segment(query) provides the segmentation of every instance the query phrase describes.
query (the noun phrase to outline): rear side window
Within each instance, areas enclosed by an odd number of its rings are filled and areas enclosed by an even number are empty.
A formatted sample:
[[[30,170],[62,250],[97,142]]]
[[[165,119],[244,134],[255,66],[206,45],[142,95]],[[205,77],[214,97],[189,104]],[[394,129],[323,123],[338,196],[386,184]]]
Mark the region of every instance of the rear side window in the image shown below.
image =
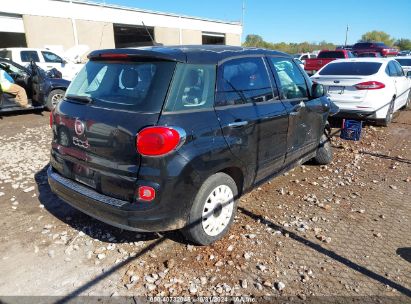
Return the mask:
[[[344,54],[343,52],[333,51],[328,51],[324,52],[321,52],[318,56],[317,58],[345,58]]]
[[[37,51],[21,51],[20,53],[21,61],[24,62],[32,62],[30,61],[38,62],[40,61],[39,58]]]
[[[43,51],[41,52],[45,61],[45,62],[54,63],[61,63],[63,62],[62,58],[51,52],[45,51]]]
[[[353,75],[366,76],[376,74],[379,70],[382,64],[383,63],[371,62],[342,62],[338,63],[330,63],[323,68],[319,73],[321,75]]]
[[[308,98],[308,92],[307,87],[304,76],[298,67],[290,60],[283,58],[275,58],[273,56],[270,60],[278,76],[280,83],[281,99]]]
[[[403,70],[401,66],[397,61],[393,61],[393,63],[397,72],[397,76],[404,76],[404,74]]]
[[[264,60],[260,57],[251,57],[249,58],[244,58],[234,59],[226,62],[220,66],[218,74],[218,86],[216,100],[216,106],[234,105],[269,101],[273,99],[273,91]]]
[[[183,111],[205,109],[213,107],[214,101],[216,70],[216,65],[210,65],[182,64],[178,63],[176,69],[175,76],[174,76],[167,101],[164,110],[167,111]]]
[[[108,108],[157,113],[161,110],[171,79],[173,75],[176,63],[163,61],[149,62],[92,61],[89,61],[83,68],[72,82],[67,90],[66,97],[75,99],[76,96],[85,97],[90,97],[94,105]]]

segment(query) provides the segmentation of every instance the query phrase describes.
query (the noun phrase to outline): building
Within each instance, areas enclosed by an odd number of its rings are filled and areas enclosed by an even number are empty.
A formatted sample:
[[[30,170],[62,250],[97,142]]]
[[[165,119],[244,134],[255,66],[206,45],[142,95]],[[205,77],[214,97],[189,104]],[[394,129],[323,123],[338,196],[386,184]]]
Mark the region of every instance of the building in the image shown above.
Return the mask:
[[[197,44],[218,44],[241,45],[242,25],[238,22],[230,22],[200,18],[112,5],[76,0],[0,0],[0,47],[25,47],[42,48],[46,47],[66,50],[77,45],[86,45],[91,49],[132,47],[152,45],[151,37],[157,42],[166,45]]]

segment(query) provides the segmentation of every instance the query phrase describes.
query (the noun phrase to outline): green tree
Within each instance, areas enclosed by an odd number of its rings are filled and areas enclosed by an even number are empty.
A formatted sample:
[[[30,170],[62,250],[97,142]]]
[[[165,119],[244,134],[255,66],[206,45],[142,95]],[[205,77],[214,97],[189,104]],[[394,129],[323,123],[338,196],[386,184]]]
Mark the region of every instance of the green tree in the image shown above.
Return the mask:
[[[266,43],[265,42],[261,36],[253,34],[250,34],[246,36],[246,39],[243,45],[247,47],[264,47],[262,46]]]
[[[411,40],[409,39],[404,39],[402,38],[400,39],[395,42],[395,46],[396,46],[401,50],[411,50]]]
[[[392,46],[394,43],[395,39],[393,38],[388,34],[382,31],[377,31],[373,30],[375,31],[368,32],[362,35],[361,38],[360,42],[382,42],[389,46]]]
[[[330,50],[335,49],[335,45],[331,43],[324,41],[319,42],[321,43],[300,42],[302,43],[284,43],[286,42],[273,43],[265,41],[261,36],[254,34],[247,35],[244,43],[243,44],[244,47],[259,47],[263,48],[276,50],[284,52],[291,54],[306,52],[311,52],[314,50],[328,49]]]

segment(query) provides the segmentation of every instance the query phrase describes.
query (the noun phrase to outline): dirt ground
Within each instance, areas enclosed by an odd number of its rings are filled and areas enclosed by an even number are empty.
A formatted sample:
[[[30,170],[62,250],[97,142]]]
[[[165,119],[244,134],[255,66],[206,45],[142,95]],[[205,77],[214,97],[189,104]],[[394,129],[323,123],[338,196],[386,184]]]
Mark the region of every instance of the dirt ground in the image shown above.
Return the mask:
[[[402,297],[401,304],[411,300],[411,111],[402,111],[388,128],[366,125],[361,142],[344,141],[334,137],[334,162],[328,166],[305,165],[274,179],[242,197],[238,215],[230,232],[224,239],[209,247],[198,247],[186,244],[178,232],[145,234],[123,231],[97,221],[65,204],[50,192],[46,176],[51,132],[48,125],[48,112],[6,116],[0,119],[0,295],[56,295],[68,298],[79,295],[107,295],[218,296],[239,295],[260,296],[269,295],[291,297],[303,300],[314,297]]]

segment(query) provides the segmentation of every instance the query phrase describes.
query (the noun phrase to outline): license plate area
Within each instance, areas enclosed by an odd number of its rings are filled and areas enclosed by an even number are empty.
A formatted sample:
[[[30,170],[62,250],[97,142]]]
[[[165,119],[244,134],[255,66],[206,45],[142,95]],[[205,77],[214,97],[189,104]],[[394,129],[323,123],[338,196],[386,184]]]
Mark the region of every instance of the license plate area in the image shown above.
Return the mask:
[[[97,186],[96,179],[96,175],[95,171],[89,168],[79,164],[73,164],[73,169],[74,179],[79,182],[94,189],[96,189],[96,184]]]
[[[331,86],[328,88],[328,92],[334,94],[343,94],[345,89],[345,87],[343,86]]]

